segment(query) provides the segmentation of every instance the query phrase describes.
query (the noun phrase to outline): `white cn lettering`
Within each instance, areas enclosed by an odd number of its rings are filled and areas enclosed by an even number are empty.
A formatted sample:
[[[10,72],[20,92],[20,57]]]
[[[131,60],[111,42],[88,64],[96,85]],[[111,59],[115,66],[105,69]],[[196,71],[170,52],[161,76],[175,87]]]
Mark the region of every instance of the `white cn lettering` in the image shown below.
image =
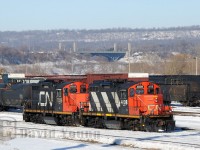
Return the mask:
[[[52,106],[53,96],[53,92],[51,92],[51,97],[49,97],[49,93],[44,91],[40,91],[39,96],[39,100],[38,105],[41,106],[47,106],[47,102],[49,102],[50,106]],[[41,100],[42,102],[42,96],[46,97],[45,98],[45,102],[42,103]]]

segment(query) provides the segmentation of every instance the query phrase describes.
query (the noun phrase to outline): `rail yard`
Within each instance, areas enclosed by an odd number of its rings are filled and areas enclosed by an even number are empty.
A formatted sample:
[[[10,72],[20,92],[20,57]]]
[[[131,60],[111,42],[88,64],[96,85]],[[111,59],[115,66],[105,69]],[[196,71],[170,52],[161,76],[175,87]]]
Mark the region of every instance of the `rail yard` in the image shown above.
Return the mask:
[[[60,139],[66,141],[71,140],[75,142],[80,141],[85,142],[91,146],[94,143],[112,145],[120,145],[129,148],[150,148],[167,149],[174,148],[184,149],[184,147],[197,149],[200,148],[199,141],[200,130],[199,126],[200,114],[200,107],[191,107],[194,103],[186,107],[185,104],[189,102],[185,97],[184,101],[176,98],[186,95],[178,90],[179,86],[185,85],[191,77],[183,76],[164,76],[166,82],[167,88],[164,87],[163,80],[159,80],[155,81],[155,77],[150,76],[146,74],[126,74],[99,74],[93,75],[69,76],[51,76],[14,78],[4,78],[1,84],[1,104],[2,112],[0,113],[1,137],[4,144],[7,138],[9,142],[12,139],[29,138],[31,142],[34,138],[49,139],[56,140]],[[169,88],[169,81],[173,87]],[[199,89],[195,88],[194,94]],[[190,95],[192,90],[188,90]],[[171,100],[175,97],[175,101]],[[124,100],[128,100],[126,104]]]

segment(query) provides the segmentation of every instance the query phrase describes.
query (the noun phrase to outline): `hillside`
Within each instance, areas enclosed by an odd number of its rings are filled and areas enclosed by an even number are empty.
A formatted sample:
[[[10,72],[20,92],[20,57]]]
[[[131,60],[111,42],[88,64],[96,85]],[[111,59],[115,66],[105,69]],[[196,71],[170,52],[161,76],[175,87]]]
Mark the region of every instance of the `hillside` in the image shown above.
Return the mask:
[[[0,68],[7,72],[24,72],[28,74],[84,74],[90,72],[102,73],[128,72],[128,63],[131,62],[131,72],[144,72],[160,74],[195,74],[195,62],[194,57],[200,56],[200,26],[193,26],[191,27],[166,28],[160,29],[115,29],[93,30],[61,30],[35,31],[31,31],[13,32],[15,31],[0,32]],[[79,54],[80,51],[111,51],[115,49],[117,51],[127,51],[129,42],[132,46],[129,59],[127,54],[125,58],[114,62],[108,62],[107,58]]]
[[[160,51],[164,52],[169,51],[187,52],[196,50],[196,46],[199,47],[200,31],[200,26],[192,26],[190,27],[164,28],[154,29],[128,29],[124,28],[114,29],[90,30],[66,30],[62,29],[58,30],[36,31],[31,31],[13,32],[15,31],[0,32],[0,45],[11,47],[20,48],[25,48],[30,51],[51,51],[56,49],[70,51],[74,49],[78,51],[88,50],[99,51],[97,50],[113,49],[114,43],[116,43],[117,50],[122,51],[126,51],[128,42],[132,44],[134,48],[134,51]],[[74,46],[74,41],[76,44],[76,49]]]

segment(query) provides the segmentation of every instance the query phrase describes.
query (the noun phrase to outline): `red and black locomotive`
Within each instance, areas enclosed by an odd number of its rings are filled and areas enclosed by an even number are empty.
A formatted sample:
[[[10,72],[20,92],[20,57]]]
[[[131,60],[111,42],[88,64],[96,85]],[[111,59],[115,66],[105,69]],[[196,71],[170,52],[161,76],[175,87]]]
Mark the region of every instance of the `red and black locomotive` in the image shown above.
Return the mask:
[[[123,129],[147,131],[172,131],[175,127],[175,123],[172,112],[171,107],[164,104],[163,101],[163,96],[160,88],[158,85],[151,82],[127,82],[107,81],[95,81],[89,85],[84,82],[64,82],[60,83],[48,82],[41,82],[36,84],[32,84],[32,94],[30,99],[26,101],[23,117],[25,121],[29,121],[38,123],[42,123],[64,125],[79,125],[102,128]]]

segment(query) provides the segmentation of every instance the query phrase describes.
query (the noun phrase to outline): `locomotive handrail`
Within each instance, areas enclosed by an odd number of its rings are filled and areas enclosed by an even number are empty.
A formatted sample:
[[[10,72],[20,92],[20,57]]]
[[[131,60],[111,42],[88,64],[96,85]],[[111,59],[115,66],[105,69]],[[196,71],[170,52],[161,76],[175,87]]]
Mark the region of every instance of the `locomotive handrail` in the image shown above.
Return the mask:
[[[146,111],[148,110],[148,107],[139,96],[140,95],[136,95],[136,96],[145,106],[147,110]]]

